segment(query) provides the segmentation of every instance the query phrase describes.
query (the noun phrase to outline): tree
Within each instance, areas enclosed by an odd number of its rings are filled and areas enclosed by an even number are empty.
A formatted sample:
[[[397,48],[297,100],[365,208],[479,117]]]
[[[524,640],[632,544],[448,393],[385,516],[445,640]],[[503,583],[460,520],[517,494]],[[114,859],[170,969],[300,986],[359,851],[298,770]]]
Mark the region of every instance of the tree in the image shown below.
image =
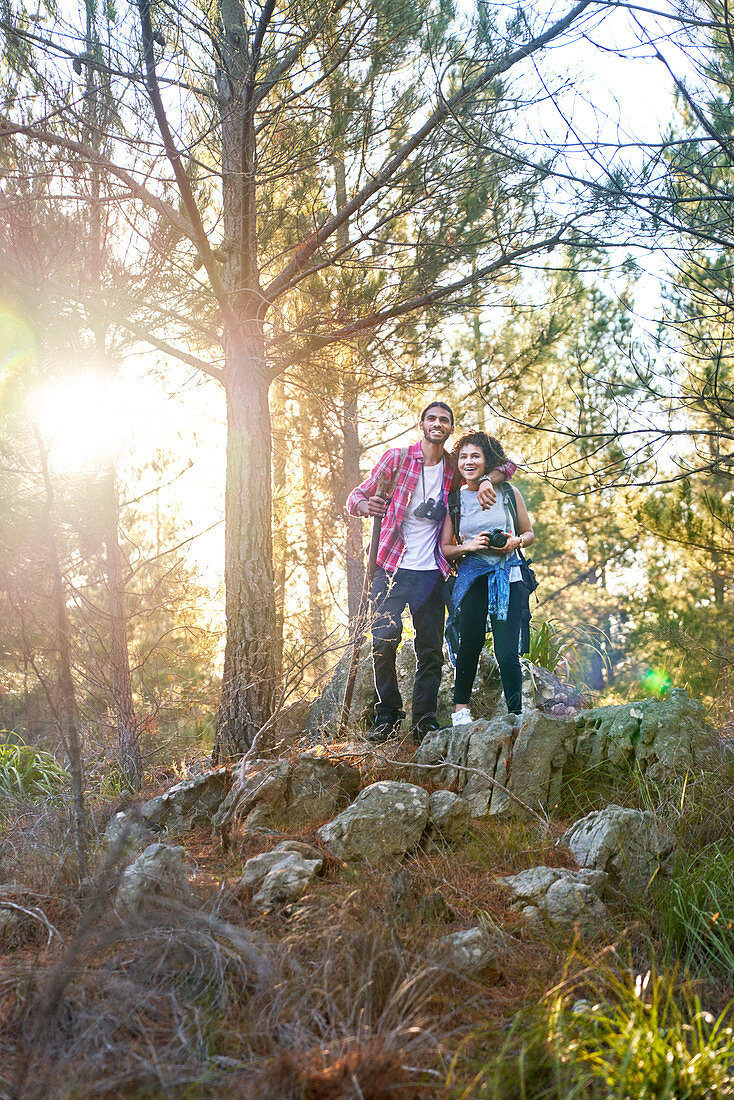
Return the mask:
[[[514,264],[571,238],[574,213],[560,220],[532,200],[548,166],[526,169],[506,133],[506,110],[514,100],[508,82],[528,61],[581,25],[589,0],[570,6],[562,17],[533,32],[530,11],[499,27],[481,6],[477,23],[463,34],[451,5],[340,2],[327,9],[309,2],[246,4],[225,0],[215,9],[156,9],[139,0],[144,88],[161,143],[155,151],[144,105],[132,30],[128,25],[103,63],[79,54],[77,66],[94,65],[127,119],[137,109],[143,133],[117,134],[114,158],[19,107],[4,125],[4,136],[44,143],[99,169],[129,193],[118,201],[146,211],[146,226],[133,213],[129,221],[150,240],[167,238],[167,255],[172,264],[188,264],[195,249],[206,277],[198,282],[199,308],[184,318],[162,304],[127,321],[128,327],[160,349],[217,376],[226,389],[228,426],[225,559],[227,639],[217,753],[220,758],[246,749],[271,712],[277,673],[270,478],[271,442],[268,391],[273,379],[317,350],[343,345],[377,331],[388,342],[405,318],[428,327],[472,297],[473,290],[514,271]],[[69,53],[59,24],[39,36],[18,18],[8,28],[29,52],[41,37],[50,64]],[[359,297],[336,293],[337,280],[349,269],[364,273]],[[326,73],[344,73],[342,112],[334,119]],[[304,317],[299,305],[306,290],[316,300],[320,288],[330,288],[320,307]],[[340,203],[332,171],[341,162],[348,168]],[[478,133],[492,147],[475,154]]]

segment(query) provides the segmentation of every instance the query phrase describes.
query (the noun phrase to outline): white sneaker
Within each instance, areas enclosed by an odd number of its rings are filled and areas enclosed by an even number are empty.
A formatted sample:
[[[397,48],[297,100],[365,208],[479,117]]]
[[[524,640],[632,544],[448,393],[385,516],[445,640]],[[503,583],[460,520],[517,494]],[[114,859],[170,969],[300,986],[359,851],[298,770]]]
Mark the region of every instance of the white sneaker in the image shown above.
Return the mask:
[[[452,726],[455,727],[466,724],[470,724],[475,721],[470,712],[468,707],[464,707],[452,714]]]

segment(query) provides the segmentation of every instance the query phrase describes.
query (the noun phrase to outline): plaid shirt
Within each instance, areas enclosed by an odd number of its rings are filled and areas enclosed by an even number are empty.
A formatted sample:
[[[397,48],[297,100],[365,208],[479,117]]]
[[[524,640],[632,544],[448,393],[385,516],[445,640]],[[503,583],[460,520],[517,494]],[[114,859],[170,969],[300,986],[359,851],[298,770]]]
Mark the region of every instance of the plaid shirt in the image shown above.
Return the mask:
[[[409,448],[385,516],[382,523],[376,564],[390,574],[398,569],[406,547],[402,531],[403,520],[420,477],[422,464],[422,453],[421,440]],[[401,450],[394,447],[383,454],[367,479],[351,492],[347,501],[347,511],[352,516],[362,515],[358,508],[359,504],[376,494],[378,477],[384,473],[388,481],[399,467]],[[442,496],[443,504],[447,505],[456,467],[451,456],[445,454]],[[437,567],[445,578],[449,575],[450,568],[440,548],[439,539],[442,523],[437,523],[435,530],[435,547],[434,554]],[[507,480],[511,478],[516,466],[509,462],[503,467]]]

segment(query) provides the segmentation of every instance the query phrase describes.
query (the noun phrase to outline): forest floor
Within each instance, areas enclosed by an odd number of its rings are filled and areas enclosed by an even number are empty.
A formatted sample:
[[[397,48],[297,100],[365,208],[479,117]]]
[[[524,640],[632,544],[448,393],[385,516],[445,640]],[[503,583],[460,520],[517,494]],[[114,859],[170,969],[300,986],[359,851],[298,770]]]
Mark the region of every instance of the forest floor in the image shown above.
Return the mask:
[[[566,788],[555,816],[544,824],[514,819],[477,821],[465,839],[451,846],[430,842],[395,866],[346,866],[326,853],[316,833],[321,821],[286,834],[324,851],[324,871],[295,907],[263,914],[254,907],[250,890],[237,885],[246,859],[272,848],[286,833],[238,834],[227,852],[207,828],[165,840],[183,846],[191,863],[194,898],[189,905],[161,906],[128,923],[117,915],[113,902],[122,864],[109,862],[101,835],[108,820],[131,799],[98,799],[93,806],[95,871],[79,887],[66,804],[18,805],[4,815],[1,895],[21,918],[0,927],[0,1096],[5,1097],[230,1097],[315,1100],[445,1097],[449,1100],[636,1096],[659,1100],[734,1095],[734,1053],[730,1008],[734,970],[734,778],[729,767],[718,776],[685,777],[665,791],[630,776],[612,791],[576,778]],[[678,832],[680,852],[672,882],[693,895],[700,880],[715,881],[702,924],[682,905],[675,921],[671,883],[654,883],[636,902],[617,894],[609,903],[614,932],[594,942],[526,934],[497,877],[541,864],[575,867],[568,851],[556,843],[574,819],[611,801],[650,809],[650,801]],[[436,966],[435,943],[440,936],[479,925],[506,944],[499,973],[467,976]],[[577,1005],[607,1006],[590,1028]],[[370,779],[390,774],[394,764],[372,758]],[[170,777],[162,773],[143,793],[147,798],[170,785]],[[612,1073],[628,1052],[624,1092]],[[395,758],[408,762],[412,748],[407,742]],[[696,1042],[710,1053],[704,1068]]]

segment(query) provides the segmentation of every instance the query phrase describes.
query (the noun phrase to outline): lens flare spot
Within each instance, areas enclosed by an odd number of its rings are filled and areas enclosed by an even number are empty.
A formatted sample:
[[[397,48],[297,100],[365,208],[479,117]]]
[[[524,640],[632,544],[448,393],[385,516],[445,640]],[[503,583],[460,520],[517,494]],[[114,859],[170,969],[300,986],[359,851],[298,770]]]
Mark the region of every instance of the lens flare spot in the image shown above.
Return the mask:
[[[641,680],[643,688],[650,694],[659,698],[663,696],[669,692],[672,686],[672,678],[662,669],[657,667],[649,669],[642,675]]]
[[[13,382],[20,380],[22,384],[27,384],[28,380],[26,376],[28,368],[34,368],[38,359],[38,347],[34,332],[28,324],[12,309],[0,302],[0,394],[4,394]]]

